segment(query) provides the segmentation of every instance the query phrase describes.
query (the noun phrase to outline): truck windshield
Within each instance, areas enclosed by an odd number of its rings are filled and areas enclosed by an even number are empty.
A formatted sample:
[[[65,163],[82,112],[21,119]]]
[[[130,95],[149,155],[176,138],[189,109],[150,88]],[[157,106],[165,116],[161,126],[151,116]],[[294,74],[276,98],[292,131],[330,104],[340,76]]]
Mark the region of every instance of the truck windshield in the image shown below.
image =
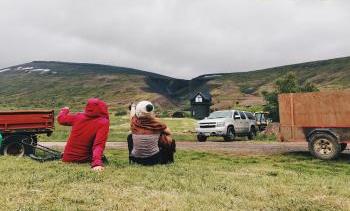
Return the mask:
[[[224,118],[232,118],[232,112],[230,111],[218,111],[211,113],[208,118],[209,119]]]
[[[258,114],[255,114],[257,121],[260,121],[261,119],[262,114],[260,113],[256,113]]]
[[[265,121],[265,117],[264,114],[260,113],[257,113],[255,114],[256,118],[257,121],[261,121],[264,122]]]

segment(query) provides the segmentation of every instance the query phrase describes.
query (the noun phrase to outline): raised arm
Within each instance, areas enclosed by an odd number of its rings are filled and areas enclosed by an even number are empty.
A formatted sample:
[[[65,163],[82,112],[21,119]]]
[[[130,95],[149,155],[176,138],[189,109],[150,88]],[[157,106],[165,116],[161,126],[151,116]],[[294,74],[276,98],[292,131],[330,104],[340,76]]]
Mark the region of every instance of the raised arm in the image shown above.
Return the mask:
[[[73,125],[76,118],[76,115],[72,114],[71,115],[68,107],[65,107],[61,109],[57,118],[59,124],[66,126],[71,126]]]
[[[105,119],[103,123],[99,128],[96,135],[93,145],[92,150],[92,159],[91,166],[92,168],[98,166],[103,166],[103,163],[102,158],[106,143],[108,137],[109,129],[109,120]]]

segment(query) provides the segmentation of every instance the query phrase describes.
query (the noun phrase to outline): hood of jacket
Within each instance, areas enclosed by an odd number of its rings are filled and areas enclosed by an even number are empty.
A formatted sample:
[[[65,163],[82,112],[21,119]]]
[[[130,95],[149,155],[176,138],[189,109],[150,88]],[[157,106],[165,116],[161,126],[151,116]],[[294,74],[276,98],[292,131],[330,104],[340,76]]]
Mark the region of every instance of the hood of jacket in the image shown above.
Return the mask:
[[[104,117],[108,119],[109,119],[108,107],[106,103],[103,101],[97,98],[90,98],[89,100],[88,98],[87,104],[85,108],[85,112],[84,112],[86,116],[94,118],[99,117]]]

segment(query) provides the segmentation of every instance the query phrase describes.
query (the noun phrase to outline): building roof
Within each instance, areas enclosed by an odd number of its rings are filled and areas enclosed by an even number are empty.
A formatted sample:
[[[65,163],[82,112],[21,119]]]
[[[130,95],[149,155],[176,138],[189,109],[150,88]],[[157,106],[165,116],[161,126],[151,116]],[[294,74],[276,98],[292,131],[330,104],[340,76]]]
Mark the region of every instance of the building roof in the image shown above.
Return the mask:
[[[190,99],[191,101],[195,99],[195,97],[199,94],[206,100],[211,101],[211,95],[208,91],[205,91],[201,92],[197,92],[191,95]]]

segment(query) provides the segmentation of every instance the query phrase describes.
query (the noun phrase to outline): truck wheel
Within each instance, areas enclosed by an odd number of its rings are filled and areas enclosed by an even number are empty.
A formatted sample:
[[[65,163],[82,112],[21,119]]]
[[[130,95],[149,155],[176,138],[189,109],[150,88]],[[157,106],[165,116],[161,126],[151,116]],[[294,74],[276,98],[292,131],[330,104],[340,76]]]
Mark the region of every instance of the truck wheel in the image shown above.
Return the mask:
[[[341,150],[341,146],[334,137],[326,133],[320,133],[314,135],[310,138],[309,145],[309,149],[311,153],[311,154],[320,159],[325,160],[331,160],[336,158],[339,154]]]
[[[251,127],[250,132],[249,130],[248,138],[249,140],[253,140],[256,136],[256,132],[255,127]]]
[[[197,134],[197,138],[198,142],[204,142],[208,139],[207,138],[206,136],[198,135]]]
[[[344,151],[346,149],[347,145],[347,143],[342,143],[340,144],[341,146],[341,151]]]
[[[224,140],[227,141],[234,141],[235,139],[235,132],[233,127],[228,127],[226,135],[224,136]]]

